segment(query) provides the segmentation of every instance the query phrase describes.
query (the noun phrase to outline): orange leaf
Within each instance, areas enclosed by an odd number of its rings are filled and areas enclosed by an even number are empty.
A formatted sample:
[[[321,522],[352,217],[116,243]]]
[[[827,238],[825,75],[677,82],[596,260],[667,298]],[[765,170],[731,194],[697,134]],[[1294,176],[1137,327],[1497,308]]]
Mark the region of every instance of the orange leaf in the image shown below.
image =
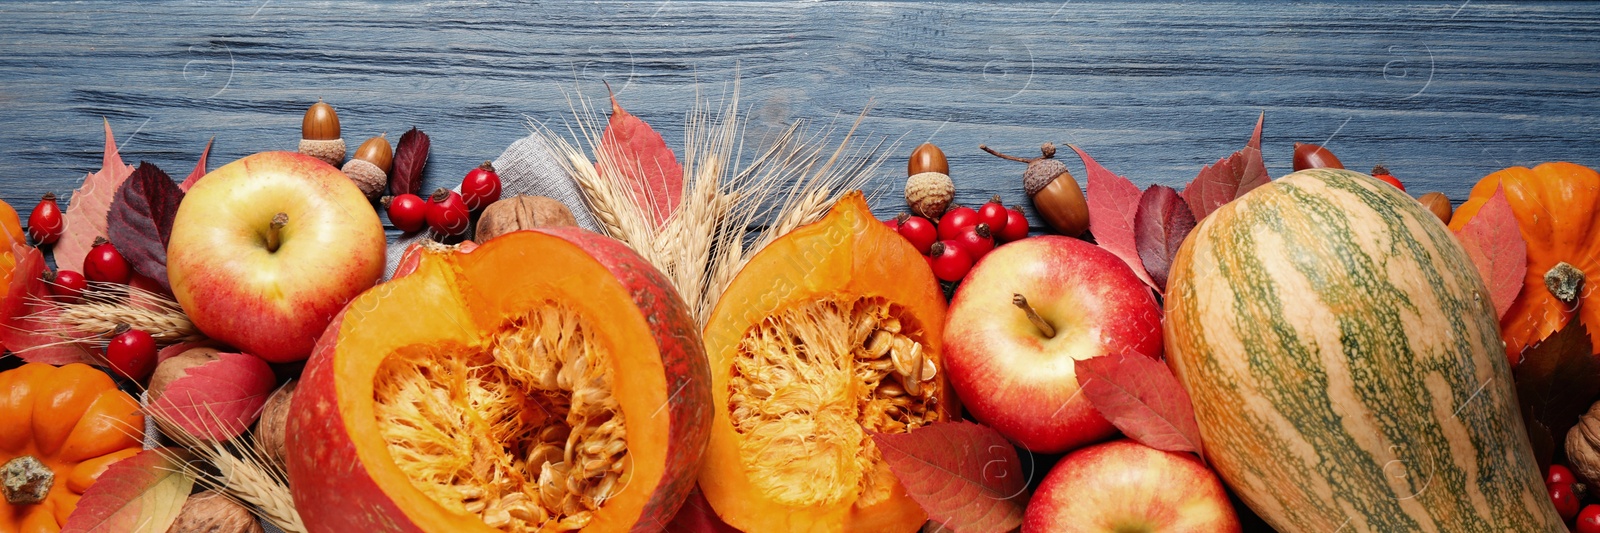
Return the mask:
[[[872,437],[889,466],[912,498],[928,513],[930,518],[955,532],[1003,532],[1012,530],[1021,524],[1024,507],[1028,501],[1027,484],[1016,449],[993,429],[968,422],[951,422],[925,426],[904,434],[873,433]]]
[[[1074,366],[1082,392],[1095,408],[1123,433],[1142,444],[1165,451],[1184,452],[1199,452],[1202,445],[1198,426],[1190,397],[1170,369],[1164,363],[1140,354],[1112,354],[1075,361]]]
[[[171,382],[163,394],[149,406],[149,412],[167,422],[177,426],[190,435],[220,442],[230,440],[244,432],[256,420],[264,403],[276,385],[275,376],[266,362],[256,356],[238,353],[218,353],[218,359],[189,369],[184,376]]]
[[[20,244],[12,246],[16,261],[5,299],[0,302],[0,344],[25,361],[61,365],[77,362],[92,364],[103,364],[95,352],[85,344],[76,342],[64,342],[58,337],[46,332],[59,331],[55,308],[45,303],[45,299],[52,297],[48,286],[42,277],[46,267],[43,255],[38,249]]]
[[[1101,166],[1076,145],[1069,145],[1080,157],[1085,166],[1087,178],[1087,205],[1090,216],[1090,231],[1098,245],[1122,259],[1137,277],[1153,288],[1158,287],[1145,268],[1138,250],[1135,223],[1142,196],[1141,190],[1126,178],[1115,174]]]
[[[72,194],[69,205],[64,214],[64,228],[61,238],[55,245],[53,253],[58,268],[82,272],[83,261],[97,237],[107,237],[107,218],[111,204],[116,192],[134,169],[125,164],[118,153],[113,134],[107,120],[104,127],[106,137],[102,169],[98,172],[87,175],[82,185]]]
[[[188,455],[183,450],[164,448],[146,450],[110,465],[85,493],[63,528],[61,533],[122,532],[145,531],[166,532],[178,516],[192,489],[194,482],[181,463]]]
[[[655,225],[659,226],[676,211],[683,194],[683,170],[661,136],[642,120],[622,109],[612,95],[611,100],[613,108],[609,123],[602,137],[600,149],[605,153],[596,166],[601,176],[619,176],[631,185],[634,201]]]
[[[1524,278],[1527,272],[1527,246],[1503,189],[1497,187],[1495,193],[1480,209],[1477,214],[1455,234],[1469,255],[1488,289],[1498,317],[1504,317],[1524,285]]]

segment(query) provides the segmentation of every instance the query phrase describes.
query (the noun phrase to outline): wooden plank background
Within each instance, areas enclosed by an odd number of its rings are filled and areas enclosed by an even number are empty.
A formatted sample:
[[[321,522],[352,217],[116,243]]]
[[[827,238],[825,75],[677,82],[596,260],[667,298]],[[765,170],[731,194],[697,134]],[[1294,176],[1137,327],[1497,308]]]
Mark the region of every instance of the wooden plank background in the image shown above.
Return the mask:
[[[338,107],[351,148],[368,135],[419,126],[434,139],[427,186],[448,185],[525,133],[527,119],[556,124],[571,116],[567,95],[604,96],[607,80],[627,108],[649,121],[675,146],[681,146],[683,116],[698,93],[715,96],[740,76],[754,133],[797,119],[845,125],[870,103],[864,131],[900,143],[881,178],[892,186],[911,146],[929,139],[947,149],[962,203],[977,203],[998,191],[1010,202],[1022,201],[1019,166],[979,152],[978,143],[1025,155],[1043,141],[1078,143],[1108,167],[1138,182],[1182,186],[1204,165],[1241,147],[1258,112],[1266,112],[1265,159],[1275,176],[1288,171],[1292,141],[1324,142],[1355,170],[1386,164],[1417,193],[1440,189],[1459,203],[1474,180],[1495,169],[1559,159],[1600,166],[1600,7],[1595,4],[1335,3],[750,3],[694,2],[472,3],[302,2],[268,1],[153,4],[9,2],[0,7],[0,196],[24,213],[45,191],[68,192],[99,163],[102,118],[110,121],[130,165],[146,159],[181,177],[210,137],[217,137],[211,168],[255,151],[294,148],[302,111],[320,96]],[[878,200],[881,216],[901,208],[892,193]]]

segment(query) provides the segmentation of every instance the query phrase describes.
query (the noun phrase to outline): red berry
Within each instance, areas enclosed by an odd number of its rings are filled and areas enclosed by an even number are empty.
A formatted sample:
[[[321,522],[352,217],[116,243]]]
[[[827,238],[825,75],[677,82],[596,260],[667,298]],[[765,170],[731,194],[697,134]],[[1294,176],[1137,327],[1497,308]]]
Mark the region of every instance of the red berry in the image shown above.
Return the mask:
[[[1564,520],[1571,520],[1578,514],[1580,503],[1570,483],[1547,484],[1548,493],[1555,508]]]
[[[993,234],[986,223],[979,224],[961,233],[954,242],[965,250],[975,263],[994,248]]]
[[[467,208],[471,211],[477,211],[499,200],[502,192],[502,183],[491,162],[485,161],[484,163],[469,172],[464,179],[461,186],[461,194]]]
[[[112,369],[118,373],[137,381],[142,381],[150,375],[156,365],[157,349],[155,341],[149,333],[140,330],[128,329],[112,338],[104,354]]]
[[[1000,242],[1010,242],[1023,239],[1027,237],[1029,228],[1027,218],[1019,206],[1014,206],[1007,210],[1007,223],[1003,229],[996,231],[995,235]]]
[[[898,232],[902,222],[910,215],[903,213],[895,218],[887,219],[882,221],[887,227],[894,231]]]
[[[87,281],[81,273],[69,270],[60,270],[55,274],[53,279],[47,279],[48,287],[52,294],[56,296],[60,301],[71,304],[81,301],[82,292],[87,289]]]
[[[441,188],[431,195],[425,216],[429,227],[435,232],[447,236],[459,235],[465,232],[470,224],[470,213],[461,194]]]
[[[1405,186],[1397,178],[1393,176],[1387,168],[1381,165],[1377,165],[1373,170],[1371,175],[1376,178],[1390,184],[1403,191],[1405,191]]]
[[[28,234],[38,245],[48,245],[56,243],[61,236],[64,226],[62,215],[55,197],[53,193],[46,193],[31,213],[28,220]]]
[[[982,205],[978,210],[978,222],[988,225],[991,232],[998,234],[1003,232],[1009,220],[1007,211],[1005,207],[1002,203],[999,195],[994,195],[990,201]]]
[[[1553,464],[1549,467],[1545,481],[1546,485],[1551,484],[1563,483],[1570,484],[1576,482],[1575,476],[1569,468],[1559,464]]]
[[[917,216],[909,216],[899,227],[899,233],[913,245],[920,253],[927,255],[931,247],[938,239],[938,231],[932,222],[927,219]]]
[[[941,241],[932,245],[930,252],[932,270],[938,279],[949,282],[954,282],[963,279],[970,270],[973,264],[971,256],[959,245],[953,241]]]
[[[1594,504],[1590,504],[1583,507],[1577,516],[1575,533],[1600,533],[1600,505]]]
[[[103,238],[97,238],[92,248],[84,260],[84,275],[88,281],[103,282],[126,284],[132,277],[131,266],[113,244]]]
[[[954,240],[965,230],[974,226],[979,223],[977,211],[971,208],[960,206],[956,206],[946,211],[938,222],[938,232],[940,240]]]
[[[426,216],[429,204],[417,195],[408,193],[384,199],[390,221],[396,228],[404,232],[409,233],[420,231],[427,226]]]

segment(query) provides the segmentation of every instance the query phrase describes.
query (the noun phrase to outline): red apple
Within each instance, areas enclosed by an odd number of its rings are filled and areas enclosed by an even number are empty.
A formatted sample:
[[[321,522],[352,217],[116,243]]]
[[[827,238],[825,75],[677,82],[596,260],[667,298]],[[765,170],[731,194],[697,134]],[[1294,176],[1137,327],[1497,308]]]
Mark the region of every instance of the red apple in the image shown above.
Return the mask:
[[[1059,236],[1040,236],[1006,244],[989,253],[973,268],[955,295],[948,312],[944,336],[947,372],[960,400],[973,417],[1033,452],[1061,453],[1112,436],[1116,429],[1080,394],[1073,361],[1110,354],[1133,353],[1159,358],[1162,352],[1161,312],[1150,289],[1118,257],[1099,247],[1077,239]],[[1013,300],[1020,295],[1041,324]]]
[[[1217,533],[1240,532],[1241,526],[1220,480],[1192,454],[1166,452],[1124,439],[1077,450],[1061,459],[1045,478],[1028,504],[1021,532],[1080,533],[1151,532],[1174,533]]]
[[[168,246],[168,273],[174,295],[193,323],[206,335],[273,363],[304,360],[325,327],[347,302],[379,281],[385,265],[385,233],[376,212],[350,178],[319,159],[292,152],[269,152],[251,155],[212,171],[193,185],[178,208]]]

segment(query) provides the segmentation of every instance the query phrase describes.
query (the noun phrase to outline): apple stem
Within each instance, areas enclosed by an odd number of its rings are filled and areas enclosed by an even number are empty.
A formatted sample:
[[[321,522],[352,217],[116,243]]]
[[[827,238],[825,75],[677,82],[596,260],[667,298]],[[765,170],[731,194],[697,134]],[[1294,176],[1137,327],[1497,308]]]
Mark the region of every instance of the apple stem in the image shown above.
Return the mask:
[[[280,246],[280,234],[282,229],[287,225],[288,219],[288,214],[280,212],[273,217],[266,236],[267,241],[266,246],[269,253],[276,252]]]
[[[1056,332],[1054,328],[1047,322],[1030,306],[1025,297],[1020,294],[1014,293],[1013,298],[1013,304],[1022,309],[1032,324],[1041,331],[1046,338],[1053,338]]]

